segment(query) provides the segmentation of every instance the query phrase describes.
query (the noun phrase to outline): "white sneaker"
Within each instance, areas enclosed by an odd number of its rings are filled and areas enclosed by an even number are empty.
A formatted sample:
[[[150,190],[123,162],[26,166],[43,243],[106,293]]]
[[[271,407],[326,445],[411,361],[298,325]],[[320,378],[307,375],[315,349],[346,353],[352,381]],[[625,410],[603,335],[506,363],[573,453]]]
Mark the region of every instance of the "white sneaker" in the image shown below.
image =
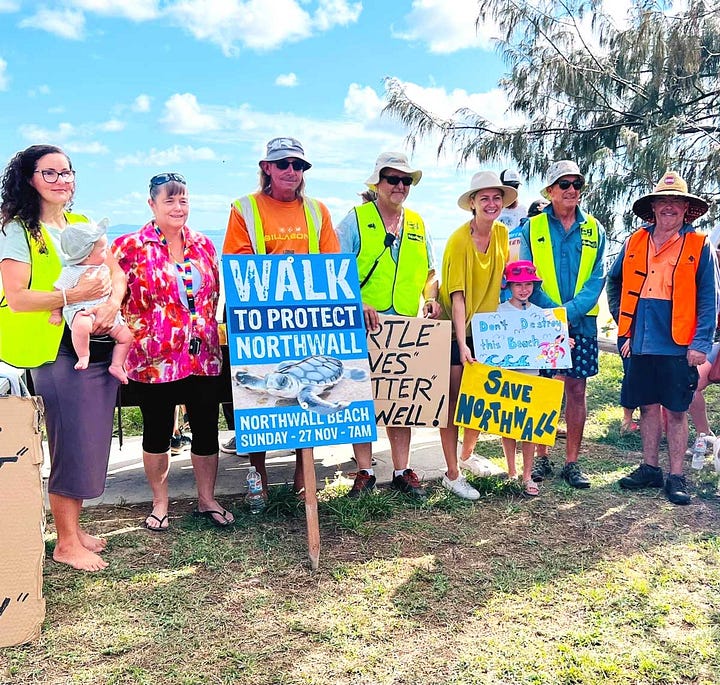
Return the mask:
[[[478,477],[484,478],[493,476],[506,475],[505,471],[486,458],[473,455],[466,460],[459,459],[460,467]]]
[[[480,499],[480,493],[468,483],[464,476],[461,474],[454,480],[450,480],[446,473],[442,480],[442,485],[449,491],[461,498],[473,501]]]

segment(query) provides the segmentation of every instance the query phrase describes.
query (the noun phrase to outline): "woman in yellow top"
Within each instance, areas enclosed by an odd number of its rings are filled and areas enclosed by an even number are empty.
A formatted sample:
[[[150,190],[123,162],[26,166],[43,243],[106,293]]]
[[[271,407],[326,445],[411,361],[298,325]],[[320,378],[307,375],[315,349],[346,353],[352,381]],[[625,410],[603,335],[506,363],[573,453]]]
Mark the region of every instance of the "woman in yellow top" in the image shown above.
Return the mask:
[[[517,198],[517,191],[509,186],[505,186],[494,172],[482,171],[473,176],[469,190],[459,197],[458,206],[473,213],[473,218],[454,232],[448,240],[444,251],[439,299],[443,318],[453,322],[453,337],[451,345],[451,358],[448,427],[439,429],[447,470],[442,482],[444,487],[462,498],[476,500],[481,495],[467,483],[459,470],[457,452],[458,428],[453,421],[464,364],[475,361],[469,322],[475,313],[494,312],[498,307],[503,273],[509,254],[508,228],[497,219],[503,208],[512,204]],[[460,467],[484,478],[503,471],[487,460],[473,455],[479,432],[465,428]]]

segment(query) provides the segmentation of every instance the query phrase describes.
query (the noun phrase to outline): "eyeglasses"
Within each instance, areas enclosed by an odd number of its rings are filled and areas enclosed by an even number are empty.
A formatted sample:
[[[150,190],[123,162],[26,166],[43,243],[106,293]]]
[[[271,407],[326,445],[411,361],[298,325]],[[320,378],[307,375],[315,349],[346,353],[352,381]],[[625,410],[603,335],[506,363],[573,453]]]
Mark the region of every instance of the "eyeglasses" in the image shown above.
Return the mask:
[[[66,170],[59,172],[54,170],[46,169],[44,170],[38,170],[33,173],[40,173],[44,181],[48,183],[56,183],[59,177],[65,182],[71,182],[74,180],[76,171],[72,170]]]
[[[519,276],[523,274],[527,274],[534,275],[536,274],[536,268],[533,266],[525,266],[521,267],[515,267],[510,270],[510,274],[514,276]]]
[[[576,190],[581,190],[585,185],[584,181],[580,179],[576,179],[572,181],[566,179],[562,179],[557,182],[558,187],[562,190],[567,190],[571,186]]]
[[[413,182],[413,178],[409,176],[384,175],[380,177],[386,180],[390,185],[395,186],[401,183],[407,187],[411,186]]]
[[[175,173],[163,173],[153,176],[150,180],[150,188],[162,185],[171,181],[175,181],[183,185],[187,185],[185,179],[182,175]]]
[[[307,165],[304,161],[297,159],[291,161],[287,159],[280,160],[271,162],[280,170],[285,170],[292,166],[293,170],[298,171],[304,171]]]

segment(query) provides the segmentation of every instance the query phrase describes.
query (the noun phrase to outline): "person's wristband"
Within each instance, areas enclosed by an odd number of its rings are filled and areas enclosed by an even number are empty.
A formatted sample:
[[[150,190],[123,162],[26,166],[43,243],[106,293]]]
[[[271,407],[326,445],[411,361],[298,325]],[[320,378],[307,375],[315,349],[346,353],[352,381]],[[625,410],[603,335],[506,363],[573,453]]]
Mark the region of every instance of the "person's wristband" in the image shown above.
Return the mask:
[[[432,297],[428,297],[430,298],[425,298],[425,303],[431,303],[436,301],[436,298]]]
[[[62,291],[63,300],[64,306],[67,306],[68,304],[66,289],[63,288]]]

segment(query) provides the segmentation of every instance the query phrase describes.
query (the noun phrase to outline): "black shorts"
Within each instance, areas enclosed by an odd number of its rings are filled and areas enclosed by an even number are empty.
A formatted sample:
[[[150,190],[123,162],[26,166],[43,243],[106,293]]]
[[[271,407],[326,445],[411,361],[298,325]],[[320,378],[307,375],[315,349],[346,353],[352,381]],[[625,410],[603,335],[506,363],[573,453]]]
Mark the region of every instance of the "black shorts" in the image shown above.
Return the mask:
[[[698,382],[698,369],[688,365],[686,356],[648,355],[631,355],[627,373],[624,378],[622,394],[623,406],[634,407],[658,404],[673,412],[684,412],[688,409]]]
[[[553,377],[557,375],[564,375],[570,378],[583,379],[597,375],[599,371],[599,367],[598,363],[599,355],[598,342],[596,337],[589,337],[575,334],[571,336],[574,340],[574,346],[571,350],[571,355],[572,367],[568,369],[549,370],[547,369],[540,370],[540,375],[544,377]]]
[[[130,391],[137,400],[143,419],[143,450],[152,454],[161,454],[169,449],[173,429],[175,405],[185,404],[192,437],[191,452],[198,456],[210,456],[218,453],[218,421],[219,415],[218,392],[219,377],[211,376],[190,376],[180,380],[163,383],[140,383],[130,380]]]
[[[451,342],[451,366],[461,366],[462,364],[460,360],[459,349],[457,342],[454,338]],[[474,357],[474,349],[473,342],[471,337],[467,337],[466,342]]]

